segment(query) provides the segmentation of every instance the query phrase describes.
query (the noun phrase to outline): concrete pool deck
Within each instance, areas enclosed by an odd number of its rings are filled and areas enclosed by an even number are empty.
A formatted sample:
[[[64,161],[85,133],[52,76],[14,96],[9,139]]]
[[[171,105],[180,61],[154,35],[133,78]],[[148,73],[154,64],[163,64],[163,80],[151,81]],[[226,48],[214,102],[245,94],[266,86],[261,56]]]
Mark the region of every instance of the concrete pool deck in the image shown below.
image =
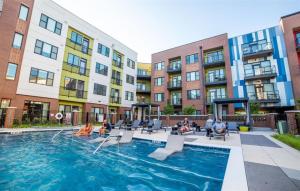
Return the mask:
[[[225,143],[222,138],[216,138],[211,140],[202,134],[195,134],[185,135],[185,144],[194,145],[213,147],[226,148],[230,148],[230,153],[224,179],[222,189],[224,191],[241,191],[245,190],[254,191],[267,190],[278,191],[282,190],[289,191],[289,190],[294,191],[300,190],[300,152],[278,141],[272,137],[273,132],[255,131],[256,132],[243,133],[239,134],[233,133],[226,137]],[[169,134],[171,130],[167,130],[167,132],[161,131],[150,134],[141,132],[137,130],[133,133],[135,138],[157,141],[166,141]],[[63,129],[60,127],[56,128],[41,128],[11,129],[0,129],[0,133],[12,133],[12,134],[25,132],[48,131],[57,131]],[[78,129],[79,127],[72,128],[72,127],[63,128],[66,130]]]

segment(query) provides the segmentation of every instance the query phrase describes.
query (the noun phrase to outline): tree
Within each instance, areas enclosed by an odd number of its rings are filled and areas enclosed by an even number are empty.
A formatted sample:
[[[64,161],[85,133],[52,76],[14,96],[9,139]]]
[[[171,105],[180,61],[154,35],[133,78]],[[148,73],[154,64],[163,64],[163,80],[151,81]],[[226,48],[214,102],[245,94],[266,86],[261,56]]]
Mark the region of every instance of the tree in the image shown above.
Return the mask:
[[[195,114],[196,110],[193,106],[187,106],[183,108],[183,114],[186,115],[191,115]]]
[[[260,108],[260,104],[259,103],[251,102],[250,103],[250,110],[251,114],[259,114]]]

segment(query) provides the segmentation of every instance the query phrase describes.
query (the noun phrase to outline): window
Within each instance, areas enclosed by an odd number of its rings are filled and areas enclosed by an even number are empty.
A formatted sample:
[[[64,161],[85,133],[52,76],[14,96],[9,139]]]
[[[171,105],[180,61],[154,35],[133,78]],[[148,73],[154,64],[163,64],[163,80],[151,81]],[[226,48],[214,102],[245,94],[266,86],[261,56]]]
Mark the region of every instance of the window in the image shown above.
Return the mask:
[[[2,99],[1,102],[0,108],[6,108],[10,106],[10,104],[11,100],[9,99]]]
[[[36,120],[46,121],[49,120],[49,109],[50,103],[46,102],[38,102],[29,100],[25,100],[24,105],[23,115],[28,119],[32,122]]]
[[[144,69],[142,69],[138,68],[137,70],[137,74],[142,76],[146,76],[150,74],[147,73],[149,72]]]
[[[194,89],[196,90],[187,90],[187,98],[190,100],[195,100],[200,99],[200,90],[198,89]]]
[[[70,53],[68,55],[67,63],[70,65],[75,66],[79,66],[80,64],[80,62],[81,58],[77,56]]]
[[[164,77],[161,77],[153,79],[155,80],[154,83],[155,86],[162,86],[164,83]]]
[[[16,75],[17,68],[17,64],[9,63],[8,66],[6,75],[6,79],[10,80],[14,80]]]
[[[107,76],[108,72],[108,66],[98,63],[96,63],[96,71],[95,72],[99,74],[101,74]]]
[[[19,13],[19,19],[26,21],[28,16],[29,8],[26,6],[21,4],[20,10]]]
[[[39,26],[46,29],[59,35],[61,34],[62,26],[62,24],[43,14],[41,14],[41,16]]]
[[[205,63],[209,64],[212,63],[219,62],[224,60],[223,50],[219,50],[215,51],[209,52],[205,54]]]
[[[76,32],[72,31],[71,34],[71,40],[72,42],[77,44],[82,45],[83,41],[83,36],[79,34]]]
[[[164,93],[155,93],[154,96],[154,101],[157,102],[163,102],[164,100]]]
[[[299,31],[296,35],[296,41],[297,47],[300,47],[300,33]]]
[[[53,86],[54,74],[54,73],[38,69],[34,68],[31,68],[30,76],[29,81],[31,83],[41,84],[42,85]]]
[[[134,85],[134,77],[127,74],[126,77],[126,83],[128,83]]]
[[[22,43],[23,35],[19,33],[15,33],[13,43],[13,48],[21,49],[20,48],[22,47]]]
[[[187,81],[192,81],[199,80],[200,79],[199,72],[195,72],[197,71],[193,72],[187,72]]]
[[[132,60],[128,58],[127,61],[127,66],[133,69],[135,69],[135,62]]]
[[[55,60],[57,59],[58,47],[54,46],[39,40],[36,40],[36,42],[34,52],[37,54],[50,58]]]
[[[134,96],[133,92],[126,91],[125,94],[125,100],[132,101],[134,101]]]
[[[107,57],[109,57],[110,49],[107,47],[99,43],[98,46],[98,50],[97,50],[99,54],[101,54]]]
[[[194,54],[186,56],[186,64],[190,64],[195,63],[199,61],[197,52],[196,54]]]
[[[158,71],[165,69],[164,68],[164,62],[159,62],[161,63],[156,63],[155,66],[155,70]]]
[[[104,85],[99,84],[95,83],[94,84],[94,92],[93,90],[94,94],[99,95],[106,96],[106,91],[107,87]]]

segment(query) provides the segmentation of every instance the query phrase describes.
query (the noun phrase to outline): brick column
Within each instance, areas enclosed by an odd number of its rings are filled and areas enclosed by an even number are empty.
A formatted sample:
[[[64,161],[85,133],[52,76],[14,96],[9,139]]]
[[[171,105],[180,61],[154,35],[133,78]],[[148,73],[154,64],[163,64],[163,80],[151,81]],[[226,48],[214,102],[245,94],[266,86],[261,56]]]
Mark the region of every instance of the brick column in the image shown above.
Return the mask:
[[[298,133],[297,126],[296,118],[295,114],[298,112],[300,112],[300,111],[286,111],[285,114],[286,112],[287,119],[288,131],[289,133],[294,135]]]
[[[276,127],[276,123],[275,118],[277,114],[278,113],[269,113],[267,117],[268,117],[267,122],[268,126],[273,129],[277,128]]]
[[[72,114],[73,115],[72,118],[72,125],[74,126],[78,126],[79,120],[79,111],[73,111]]]
[[[6,113],[4,125],[5,128],[12,128],[13,126],[13,122],[15,118],[15,113],[16,107],[9,107],[6,109]]]

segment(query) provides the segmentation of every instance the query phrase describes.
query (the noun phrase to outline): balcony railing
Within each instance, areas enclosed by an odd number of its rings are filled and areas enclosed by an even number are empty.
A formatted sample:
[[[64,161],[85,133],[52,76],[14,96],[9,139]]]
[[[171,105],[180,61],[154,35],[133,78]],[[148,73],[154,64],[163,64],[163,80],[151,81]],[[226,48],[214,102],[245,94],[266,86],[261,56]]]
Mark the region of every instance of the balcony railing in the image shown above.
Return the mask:
[[[265,91],[263,92],[256,92],[258,93],[252,92],[247,92],[247,93],[249,100],[260,102],[271,102],[269,103],[276,102],[280,102],[280,98],[279,93],[278,91]]]
[[[112,76],[111,81],[111,83],[117,85],[122,86],[122,80],[117,78],[113,78]]]
[[[227,83],[225,75],[219,75],[215,74],[213,75],[206,75],[206,78],[205,85],[220,85],[225,84]]]
[[[247,80],[258,79],[265,78],[269,78],[276,77],[276,71],[275,66],[266,66],[268,67],[264,67],[247,69],[244,70],[245,77],[243,77]]]
[[[224,56],[223,54],[219,54],[217,55],[205,55],[204,60],[204,65],[202,65],[206,68],[211,67],[220,66],[225,64]]]
[[[168,82],[168,89],[170,90],[181,89],[182,87],[182,81],[180,80],[176,81],[172,81]]]
[[[180,73],[181,71],[181,65],[169,65],[167,68],[167,72],[170,73]]]
[[[117,104],[121,104],[121,97],[119,97],[111,96],[110,99],[110,103]]]
[[[112,65],[121,69],[123,68],[123,63],[119,61],[113,59],[112,64]]]
[[[174,106],[175,107],[180,106],[178,107],[182,106],[182,98],[171,98],[173,99],[168,99],[168,102],[169,104]]]
[[[140,87],[137,87],[136,92],[139,93],[151,93],[151,91],[150,87],[142,87],[144,88]]]
[[[209,105],[213,103],[215,99],[223,99],[227,98],[227,95],[225,94],[222,95],[210,96],[211,95],[207,96],[206,102],[207,100],[206,104]]]
[[[61,88],[60,86],[60,96],[64,96],[74,98],[87,99],[87,94],[88,92],[83,90],[71,89],[67,88],[62,86]]]
[[[271,54],[272,54],[273,50],[272,44],[269,42],[256,41],[256,42],[249,43],[247,44],[243,44],[242,47],[243,56],[243,60],[251,59],[256,57],[267,56]]]
[[[85,47],[82,45],[72,41],[72,40],[68,38],[66,42],[66,46],[78,51],[82,52],[83,53],[91,56],[92,54],[92,49],[91,49],[87,47]]]
[[[138,72],[137,75],[137,79],[145,80],[146,79],[151,79],[151,72],[146,71],[148,72],[145,71],[143,72]]]
[[[66,62],[64,62],[62,69],[69,72],[74,73],[85,76],[89,76],[90,73],[90,69],[82,67],[71,65]]]

